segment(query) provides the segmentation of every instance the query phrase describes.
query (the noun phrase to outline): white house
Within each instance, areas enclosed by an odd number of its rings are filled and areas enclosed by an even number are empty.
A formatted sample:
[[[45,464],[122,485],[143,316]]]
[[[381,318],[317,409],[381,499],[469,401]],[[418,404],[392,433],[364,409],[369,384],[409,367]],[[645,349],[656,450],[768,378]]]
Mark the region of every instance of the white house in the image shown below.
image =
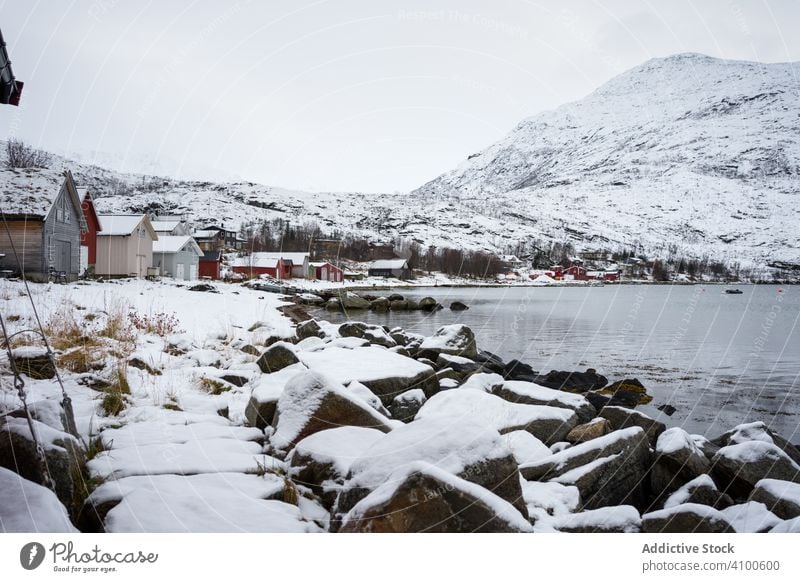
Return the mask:
[[[100,276],[134,276],[143,277],[147,275],[147,269],[152,266],[153,252],[153,243],[158,239],[158,235],[153,229],[149,219],[144,213],[137,215],[97,215],[103,229],[97,233],[97,259],[95,267],[95,273]]]

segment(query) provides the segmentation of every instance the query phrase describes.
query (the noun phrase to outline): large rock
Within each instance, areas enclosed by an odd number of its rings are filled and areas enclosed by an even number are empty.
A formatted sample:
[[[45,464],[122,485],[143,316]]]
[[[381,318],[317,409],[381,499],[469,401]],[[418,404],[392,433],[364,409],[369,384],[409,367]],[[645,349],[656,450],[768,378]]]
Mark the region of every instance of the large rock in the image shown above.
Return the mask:
[[[800,517],[800,484],[791,482],[772,479],[763,479],[757,482],[749,498],[750,501],[756,501],[765,504],[768,509],[780,518],[787,520]]]
[[[582,393],[603,388],[608,382],[606,377],[597,374],[595,370],[590,368],[584,372],[552,371],[544,375],[537,376],[535,382],[546,387],[576,393]]]
[[[309,487],[317,495],[321,498],[325,507],[330,510],[333,506],[348,473],[351,462],[359,457],[371,446],[383,437],[384,433],[375,429],[349,426],[345,426],[321,431],[305,438],[298,443],[287,458],[290,468],[290,476],[295,483]]]
[[[22,477],[14,471],[0,467],[0,533],[79,533],[70,520],[65,507],[51,490]]]
[[[645,430],[652,447],[655,447],[659,437],[666,429],[665,424],[655,420],[640,412],[621,407],[613,406],[606,406],[599,411],[599,416],[607,419],[611,424],[613,430],[618,430],[632,426],[638,426]]]
[[[643,533],[735,533],[735,529],[720,511],[705,505],[687,503],[669,508],[645,514],[642,518],[641,529]]]
[[[415,389],[403,393],[397,396],[390,404],[388,408],[393,418],[407,423],[412,421],[427,400],[423,391],[419,389]]]
[[[439,383],[432,368],[415,360],[376,346],[351,349],[335,346],[311,352],[305,351],[297,353],[302,361],[311,369],[326,373],[342,384],[348,384],[353,381],[358,381],[366,386],[381,399],[384,405],[388,406],[396,396],[409,390],[419,388],[429,397],[439,391]]]
[[[302,364],[297,363],[274,373],[262,375],[252,392],[245,410],[245,417],[248,425],[254,427],[262,429],[273,424],[278,401],[287,382],[297,374],[308,369]]]
[[[536,462],[520,465],[522,477],[528,480],[550,480],[566,485],[575,485],[580,492],[584,509],[593,509],[610,505],[631,504],[641,509],[647,501],[646,474],[650,464],[649,446],[644,430],[638,427],[630,427],[568,448]]]
[[[352,293],[347,293],[340,296],[339,300],[341,307],[345,310],[366,310],[370,308],[370,302],[367,300],[359,296]]]
[[[503,433],[519,430],[525,430],[543,442],[549,444],[563,440],[569,432],[577,423],[577,415],[572,410],[545,406],[512,403],[491,394],[477,390],[460,389],[441,392],[428,400],[417,414],[417,418],[456,417],[474,419]]]
[[[652,397],[648,395],[645,387],[639,380],[635,379],[625,379],[615,382],[601,390],[599,393],[609,395],[614,400],[629,408],[633,408],[640,404],[646,404],[652,401]]]
[[[390,309],[390,305],[389,300],[383,297],[379,297],[370,302],[370,309],[374,311],[382,312],[386,312]]]
[[[710,506],[721,510],[733,504],[733,500],[727,494],[721,493],[709,475],[702,474],[691,480],[680,487],[665,500],[663,504],[664,508],[669,508],[688,503],[698,504]]]
[[[50,379],[55,377],[56,369],[53,361],[49,355],[46,349],[33,346],[23,346],[12,349],[12,356],[17,369],[21,373],[26,375],[34,379]]]
[[[288,449],[303,439],[317,432],[341,426],[359,426],[389,432],[393,427],[387,419],[350,392],[336,381],[317,372],[309,371],[300,373],[288,381],[278,401],[275,417],[275,432],[271,439],[272,445],[279,449]]]
[[[360,322],[347,322],[340,325],[338,329],[340,336],[345,337],[353,337],[367,340],[369,343],[389,348],[394,347],[398,344],[382,327],[375,325],[370,325]]]
[[[609,421],[603,418],[596,418],[587,423],[576,426],[566,435],[566,441],[573,444],[577,444],[589,441],[611,433],[612,429]]]
[[[462,311],[470,309],[467,305],[460,301],[452,301],[450,305],[450,310],[455,311]]]
[[[759,421],[742,424],[714,439],[711,442],[719,448],[751,441],[761,441],[773,444],[779,448],[796,463],[800,466],[800,450],[790,442],[768,428],[764,422]]]
[[[86,458],[81,444],[76,438],[69,434],[50,427],[33,419],[34,432],[45,454],[47,470],[53,482],[55,492],[59,500],[73,513],[79,509],[73,505],[79,497],[84,484]],[[46,476],[26,419],[10,417],[6,417],[0,428],[0,466],[5,467],[17,473],[26,479],[42,485],[46,484]]]
[[[299,362],[292,345],[284,342],[280,342],[272,345],[259,357],[256,363],[263,373],[273,373]]]
[[[442,309],[442,307],[436,300],[431,297],[423,297],[419,302],[419,309],[430,312],[431,311]]]
[[[597,415],[596,409],[582,396],[548,388],[530,382],[520,381],[510,381],[501,382],[500,387],[494,389],[493,393],[511,402],[557,407],[572,410],[576,413],[580,422],[587,422]]]
[[[473,360],[464,357],[445,354],[439,354],[435,363],[441,369],[448,368],[459,374],[460,377],[466,377],[480,370],[482,366]]]
[[[635,533],[640,531],[641,519],[639,512],[635,507],[628,505],[613,507],[604,507],[577,513],[563,515],[552,521],[552,525],[557,531],[572,533]]]
[[[678,426],[667,430],[658,437],[655,450],[656,454],[655,462],[650,475],[651,487],[658,498],[663,497],[676,490],[697,477],[710,471],[711,464],[690,435]]]
[[[419,347],[422,352],[430,352],[436,354],[448,354],[461,356],[475,360],[477,356],[477,348],[474,334],[470,328],[461,324],[453,324],[439,328],[433,336],[425,338]]]
[[[323,337],[324,334],[320,326],[316,320],[311,319],[297,324],[295,332],[297,336],[301,341],[310,337]]]
[[[348,512],[363,498],[389,480],[393,473],[400,468],[416,461],[425,461],[449,473],[481,486],[509,502],[521,512],[526,513],[520,485],[519,473],[516,461],[504,438],[495,430],[480,424],[469,418],[450,417],[451,418],[418,419],[411,423],[398,427],[365,451],[360,458],[352,462],[346,487],[338,499],[335,514],[342,515]]]
[[[765,504],[754,501],[750,501],[742,504],[733,505],[722,510],[721,512],[725,518],[729,521],[737,533],[763,533],[771,530],[783,521],[768,509]]]
[[[345,517],[340,531],[354,533],[400,533],[423,532],[456,533],[476,532],[489,533],[507,533],[528,532],[532,529],[526,518],[508,502],[478,485],[455,476],[429,463],[416,462],[400,468],[391,474],[386,482],[356,504]]]
[[[776,479],[800,483],[800,466],[791,459],[781,448],[770,442],[755,440],[722,447],[714,456],[712,462],[712,475],[721,488],[735,499],[746,500],[760,479]]]

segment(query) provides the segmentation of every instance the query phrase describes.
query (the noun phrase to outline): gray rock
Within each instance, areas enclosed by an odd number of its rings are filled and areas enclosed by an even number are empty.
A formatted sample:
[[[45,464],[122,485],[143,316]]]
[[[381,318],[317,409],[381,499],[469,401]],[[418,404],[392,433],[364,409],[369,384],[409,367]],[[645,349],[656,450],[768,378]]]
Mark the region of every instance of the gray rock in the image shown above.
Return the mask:
[[[282,342],[271,345],[260,357],[256,362],[263,373],[272,373],[299,362],[299,361],[293,349],[288,346],[291,345]]]
[[[735,530],[721,512],[704,505],[688,503],[670,508],[649,513],[642,516],[642,524],[641,528],[643,533],[735,533]]]
[[[405,311],[409,309],[409,301],[402,299],[404,300],[394,300],[390,301],[390,309],[393,311]]]
[[[340,325],[338,329],[339,334],[343,337],[354,337],[367,340],[372,344],[378,345],[389,348],[396,346],[397,344],[393,338],[380,326],[370,325],[360,322],[347,322]]]
[[[640,412],[616,406],[606,406],[599,411],[598,415],[610,421],[613,430],[618,430],[632,426],[637,426],[643,428],[646,432],[651,445],[655,447],[658,438],[666,429],[665,424],[655,420]]]
[[[53,362],[45,349],[28,346],[23,346],[12,350],[12,356],[17,369],[21,373],[26,375],[34,379],[50,379],[55,377],[56,370]]]
[[[460,301],[452,301],[450,305],[450,310],[455,311],[462,311],[470,309],[467,305]]]
[[[335,297],[331,297],[325,304],[325,308],[329,311],[340,311],[342,308],[342,306],[339,299]]]
[[[579,425],[572,429],[566,436],[566,441],[575,444],[587,442],[613,432],[609,421],[603,418],[597,418],[587,423]]]
[[[663,504],[665,508],[672,507],[686,503],[691,503],[705,505],[721,510],[733,505],[733,501],[727,494],[721,493],[709,475],[702,474],[682,486],[669,496]]]
[[[411,422],[427,399],[423,391],[419,389],[415,389],[402,393],[393,399],[388,408],[393,418],[406,423]]]
[[[723,447],[735,444],[756,440],[770,442],[779,448],[796,463],[800,466],[800,450],[790,442],[768,428],[764,422],[759,421],[755,422],[742,424],[714,439],[711,442],[718,447]]]
[[[780,448],[774,444],[763,441],[746,441],[738,444],[729,445],[721,448],[714,456],[712,462],[712,475],[714,479],[723,490],[737,500],[747,499],[757,483],[762,479],[776,479],[800,483],[800,466],[796,463]]]
[[[436,354],[447,354],[465,357],[474,360],[478,355],[474,332],[470,328],[461,324],[453,324],[439,328],[434,336],[424,339],[420,346],[421,351]]]
[[[370,302],[367,300],[359,296],[352,293],[348,293],[340,297],[340,305],[346,310],[366,310],[370,308]]]
[[[667,430],[660,435],[656,444],[656,455],[655,462],[650,474],[651,488],[659,500],[699,476],[709,472],[712,465],[690,435],[678,426]]]
[[[584,423],[588,422],[597,416],[597,412],[587,399],[580,395],[567,393],[547,388],[533,383],[521,381],[507,381],[499,383],[491,392],[510,402],[557,407],[572,410],[576,413],[580,422]]]
[[[788,520],[800,517],[800,484],[773,479],[763,479],[758,481],[750,495],[749,500],[763,503],[769,510],[782,519]]]
[[[383,297],[380,297],[373,300],[370,304],[370,309],[374,311],[382,312],[386,312],[390,309],[390,305],[389,300]]]
[[[433,311],[443,308],[436,300],[431,297],[425,297],[419,300],[419,309],[426,311]]]
[[[245,409],[245,418],[248,425],[262,430],[268,426],[272,426],[274,421],[275,414],[277,407],[278,399],[277,395],[274,399],[262,400],[257,400],[251,396]]]
[[[296,329],[296,334],[299,340],[303,340],[312,337],[323,337],[324,333],[316,320],[311,319],[297,324]]]

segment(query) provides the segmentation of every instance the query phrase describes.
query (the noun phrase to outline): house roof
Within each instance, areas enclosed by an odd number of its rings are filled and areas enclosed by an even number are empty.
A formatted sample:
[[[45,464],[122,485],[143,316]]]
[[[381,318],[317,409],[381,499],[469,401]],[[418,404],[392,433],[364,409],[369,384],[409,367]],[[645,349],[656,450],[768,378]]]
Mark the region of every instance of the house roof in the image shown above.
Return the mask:
[[[257,256],[263,253],[255,253],[251,255],[242,257],[237,257],[230,262],[232,267],[257,268],[277,268],[280,259],[276,258]]]
[[[251,254],[251,256],[266,259],[282,259],[285,261],[291,261],[293,265],[302,265],[306,259],[310,258],[310,253],[298,252],[256,252]]]
[[[215,238],[215,237],[219,236],[219,230],[209,229],[205,229],[203,230],[196,230],[193,235],[195,239]]]
[[[162,235],[153,244],[153,252],[166,254],[179,252],[183,250],[189,250],[193,252],[198,256],[203,256],[203,253],[192,237],[187,235],[176,236]]]
[[[94,216],[97,227],[96,231],[98,232],[102,231],[102,226],[98,214],[96,213],[96,209],[93,198],[87,188],[80,188],[76,190],[81,203],[81,207],[84,215],[88,212]],[[86,205],[87,200],[90,204]]]
[[[2,181],[2,189],[0,189],[0,209],[4,214],[46,217],[49,213],[62,188],[66,181],[68,194],[80,216],[82,217],[81,202],[69,172],[63,173],[47,169],[41,170],[30,169],[23,172],[17,171],[13,172],[9,171],[3,172]]]
[[[309,264],[314,267],[321,267],[327,265],[335,268],[339,268],[327,261],[322,261],[320,262],[310,262]]]
[[[171,232],[182,222],[179,220],[154,220],[150,222],[156,232]]]
[[[372,263],[369,268],[372,269],[399,269],[408,268],[407,261],[404,259],[389,259],[387,260],[377,260]]]
[[[217,250],[213,250],[209,251],[203,251],[203,255],[200,260],[219,261],[221,257],[222,252]]]
[[[150,233],[154,241],[158,239],[158,235],[153,229],[147,216],[143,214],[133,215],[112,215],[105,214],[98,215],[101,225],[102,231],[98,233],[98,236],[130,236],[138,226],[143,222]]]

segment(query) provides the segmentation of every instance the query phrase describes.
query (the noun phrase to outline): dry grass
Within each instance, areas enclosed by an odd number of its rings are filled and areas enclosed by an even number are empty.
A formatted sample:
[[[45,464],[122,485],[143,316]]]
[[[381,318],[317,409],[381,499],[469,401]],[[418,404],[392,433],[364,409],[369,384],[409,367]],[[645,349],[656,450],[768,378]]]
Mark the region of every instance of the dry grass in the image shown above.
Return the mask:
[[[68,350],[73,348],[97,346],[98,342],[92,330],[83,326],[76,320],[74,311],[70,305],[65,305],[52,314],[45,324],[44,331],[52,347],[58,350]]]
[[[232,387],[223,382],[212,378],[203,377],[199,379],[200,388],[203,390],[213,395],[219,395],[231,390]]]
[[[131,322],[128,316],[127,309],[120,303],[116,303],[111,307],[107,313],[107,318],[105,324],[99,331],[99,335],[112,339],[121,343],[130,344],[135,343],[137,336],[137,331]]]
[[[114,368],[109,386],[104,389],[105,394],[101,403],[101,408],[106,416],[117,416],[127,407],[127,396],[131,393],[127,375],[127,367],[124,361],[119,360]]]
[[[72,372],[81,374],[101,370],[103,366],[105,352],[101,348],[92,346],[85,347],[79,347],[58,356],[57,361],[58,366]]]

